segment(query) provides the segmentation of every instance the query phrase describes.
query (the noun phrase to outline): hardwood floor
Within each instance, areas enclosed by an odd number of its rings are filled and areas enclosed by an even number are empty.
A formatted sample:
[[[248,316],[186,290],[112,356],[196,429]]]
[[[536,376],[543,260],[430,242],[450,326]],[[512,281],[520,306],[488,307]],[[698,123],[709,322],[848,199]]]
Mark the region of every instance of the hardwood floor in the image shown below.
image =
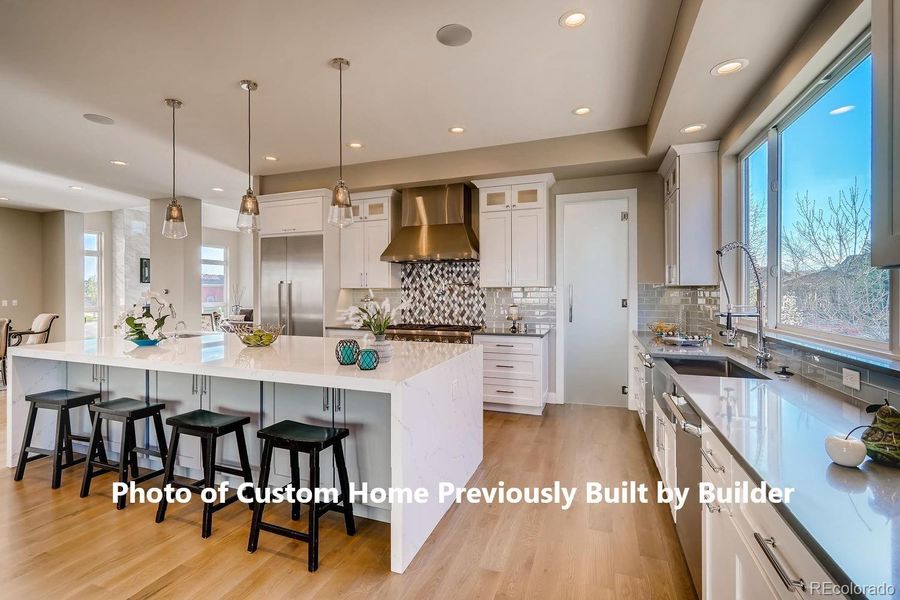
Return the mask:
[[[455,598],[695,599],[667,507],[656,505],[586,505],[582,492],[569,512],[554,505],[459,505],[452,507],[404,575],[389,572],[389,525],[358,518],[358,534],[352,538],[345,535],[341,516],[331,513],[322,519],[320,569],[312,575],[306,571],[306,545],[263,532],[256,554],[246,553],[250,513],[237,504],[215,514],[213,536],[205,541],[200,536],[200,502],[171,506],[165,524],[154,524],[155,505],[134,505],[116,512],[106,478],[98,479],[90,497],[79,500],[80,466],[64,472],[62,488],[51,491],[47,461],[30,463],[24,482],[13,482],[11,469],[0,469],[0,588],[4,597],[55,598]],[[636,415],[625,410],[588,406],[553,406],[541,417],[485,413],[485,459],[469,485],[551,485],[554,480],[583,488],[585,479],[617,484],[624,480],[652,483],[656,476]],[[289,524],[289,508],[267,510],[267,518]],[[5,393],[0,391],[1,421],[5,418]]]

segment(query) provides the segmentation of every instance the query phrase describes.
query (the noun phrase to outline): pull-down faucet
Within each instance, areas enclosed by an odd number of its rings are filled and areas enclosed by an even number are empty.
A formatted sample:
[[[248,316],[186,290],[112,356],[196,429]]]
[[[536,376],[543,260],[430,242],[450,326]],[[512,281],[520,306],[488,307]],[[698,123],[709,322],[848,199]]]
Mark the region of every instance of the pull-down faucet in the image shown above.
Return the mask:
[[[756,317],[757,323],[757,346],[751,346],[756,352],[756,365],[765,369],[772,356],[768,350],[763,328],[763,309],[761,276],[756,261],[746,244],[740,241],[733,241],[716,250],[719,271],[726,297],[727,311],[718,315],[726,318],[726,328],[722,333],[726,338],[725,346],[734,346],[734,338],[736,334],[733,322],[734,317]],[[753,271],[757,284],[756,313],[734,313],[733,308],[725,279],[722,273],[722,255],[736,249],[741,249],[746,253]]]

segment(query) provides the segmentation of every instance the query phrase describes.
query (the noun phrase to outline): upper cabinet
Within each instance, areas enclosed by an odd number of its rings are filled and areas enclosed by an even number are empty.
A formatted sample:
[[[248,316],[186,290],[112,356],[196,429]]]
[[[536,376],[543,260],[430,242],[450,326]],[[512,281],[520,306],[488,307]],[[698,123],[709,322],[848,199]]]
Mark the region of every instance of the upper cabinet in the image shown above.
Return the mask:
[[[480,222],[479,226],[480,282],[481,287],[540,287],[549,285],[549,221],[547,213],[549,191],[555,180],[552,174],[535,175],[472,181],[479,189]]]
[[[341,288],[395,288],[400,286],[400,269],[399,265],[381,260],[381,255],[390,242],[392,230],[392,212],[395,207],[399,207],[399,193],[394,190],[381,190],[373,192],[352,193],[352,208],[354,216],[354,222],[340,231],[340,240]]]
[[[260,211],[260,223],[259,236],[266,237],[296,235],[323,232],[324,208],[327,196],[330,192],[324,189],[318,189],[303,192],[274,194],[259,197]]]
[[[694,286],[719,284],[715,252],[718,246],[718,141],[671,146],[659,170],[664,183],[665,284],[670,285]]]
[[[872,183],[872,265],[880,267],[900,267],[900,101],[900,8],[893,1],[872,2],[872,16],[871,37],[873,80],[873,121],[876,125],[873,130]]]

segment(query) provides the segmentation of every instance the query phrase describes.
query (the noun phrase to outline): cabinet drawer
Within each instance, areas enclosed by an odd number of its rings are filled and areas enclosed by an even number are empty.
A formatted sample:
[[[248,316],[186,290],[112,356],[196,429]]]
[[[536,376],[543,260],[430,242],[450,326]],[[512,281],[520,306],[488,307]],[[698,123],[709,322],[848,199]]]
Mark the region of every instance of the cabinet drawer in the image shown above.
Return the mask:
[[[484,402],[528,406],[541,406],[541,390],[538,382],[515,381],[484,377]]]
[[[483,345],[485,353],[489,352],[505,354],[539,355],[541,347],[541,338],[516,338],[512,336],[489,336],[475,335],[475,343]]]
[[[541,358],[537,356],[484,353],[484,376],[503,379],[511,379],[536,381],[540,379],[541,371]]]

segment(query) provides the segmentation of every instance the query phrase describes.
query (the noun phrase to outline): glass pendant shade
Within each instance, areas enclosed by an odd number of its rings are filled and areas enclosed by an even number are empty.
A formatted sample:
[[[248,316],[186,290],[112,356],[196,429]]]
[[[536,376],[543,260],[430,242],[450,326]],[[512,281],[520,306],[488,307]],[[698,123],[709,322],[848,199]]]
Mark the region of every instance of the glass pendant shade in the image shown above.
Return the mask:
[[[252,189],[248,189],[241,201],[237,223],[237,229],[243,232],[250,232],[257,231],[259,227],[259,206],[257,198],[253,193]]]
[[[328,222],[333,225],[343,228],[353,223],[353,217],[349,190],[346,186],[344,180],[339,180],[333,189],[333,193],[332,200],[329,212]]]
[[[166,208],[166,214],[162,230],[162,236],[171,239],[181,239],[186,238],[188,234],[186,225],[184,220],[182,207],[174,198]]]

